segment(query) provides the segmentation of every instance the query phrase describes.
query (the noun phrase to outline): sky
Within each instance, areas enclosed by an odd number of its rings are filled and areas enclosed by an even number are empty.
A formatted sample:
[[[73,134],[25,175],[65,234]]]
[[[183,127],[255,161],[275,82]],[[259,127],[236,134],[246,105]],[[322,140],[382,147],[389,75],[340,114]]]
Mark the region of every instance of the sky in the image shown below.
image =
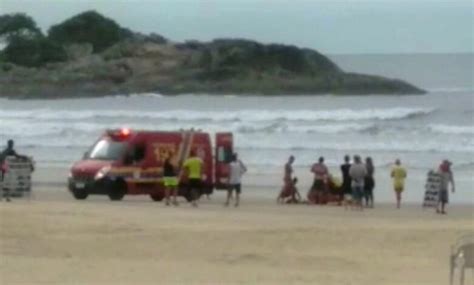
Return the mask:
[[[0,14],[19,12],[26,13],[34,18],[45,32],[51,26],[85,10],[95,10],[113,19],[123,26],[133,30],[147,33],[154,32],[162,35],[173,41],[196,40],[207,41],[216,38],[245,38],[267,43],[274,42],[312,48],[324,53],[332,54],[445,53],[474,52],[474,0],[308,0],[117,0],[0,0]]]

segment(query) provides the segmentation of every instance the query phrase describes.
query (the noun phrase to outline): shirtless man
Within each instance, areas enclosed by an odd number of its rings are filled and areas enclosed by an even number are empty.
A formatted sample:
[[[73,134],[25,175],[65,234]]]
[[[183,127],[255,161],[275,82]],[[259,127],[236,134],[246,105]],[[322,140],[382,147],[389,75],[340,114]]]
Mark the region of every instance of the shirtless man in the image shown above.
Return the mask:
[[[284,183],[282,189],[279,194],[277,198],[277,203],[283,203],[284,199],[284,194],[291,193],[290,195],[294,198],[294,186],[292,174],[293,174],[293,169],[292,165],[295,159],[293,155],[291,155],[288,159],[288,160],[284,167],[284,176],[283,181]]]
[[[310,202],[317,204],[321,204],[326,202],[327,186],[328,186],[329,172],[327,167],[324,162],[324,157],[320,157],[317,163],[313,164],[310,171],[314,174],[314,181],[308,195]]]
[[[295,159],[293,155],[292,155],[288,158],[288,162],[285,164],[284,173],[284,179],[283,179],[285,188],[286,187],[292,185],[292,179],[293,169],[292,165]]]

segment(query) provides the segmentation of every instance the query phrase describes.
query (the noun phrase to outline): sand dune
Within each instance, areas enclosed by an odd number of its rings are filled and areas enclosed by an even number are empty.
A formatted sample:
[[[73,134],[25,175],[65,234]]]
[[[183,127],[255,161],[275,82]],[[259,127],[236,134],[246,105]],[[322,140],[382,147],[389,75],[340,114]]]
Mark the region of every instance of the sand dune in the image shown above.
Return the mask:
[[[177,209],[149,201],[146,197],[128,198],[124,201],[113,203],[100,196],[84,201],[74,201],[64,190],[38,190],[31,200],[16,200],[12,203],[0,203],[1,230],[0,235],[0,284],[310,284],[448,284],[448,257],[451,245],[457,237],[473,229],[473,207],[451,206],[449,216],[439,216],[414,206],[407,206],[399,212],[389,204],[359,213],[336,207],[280,206],[258,198],[247,197],[240,208],[223,208],[223,193],[216,193],[210,201],[204,200],[197,210],[184,203]]]

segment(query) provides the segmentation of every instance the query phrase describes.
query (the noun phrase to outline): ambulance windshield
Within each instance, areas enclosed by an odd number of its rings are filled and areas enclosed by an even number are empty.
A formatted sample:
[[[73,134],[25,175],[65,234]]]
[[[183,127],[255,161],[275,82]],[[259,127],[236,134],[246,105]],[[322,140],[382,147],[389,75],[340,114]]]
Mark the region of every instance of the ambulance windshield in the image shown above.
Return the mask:
[[[122,158],[127,146],[125,142],[121,142],[113,141],[106,139],[104,139],[97,142],[91,149],[87,157],[88,159],[103,160],[110,160],[114,161]]]

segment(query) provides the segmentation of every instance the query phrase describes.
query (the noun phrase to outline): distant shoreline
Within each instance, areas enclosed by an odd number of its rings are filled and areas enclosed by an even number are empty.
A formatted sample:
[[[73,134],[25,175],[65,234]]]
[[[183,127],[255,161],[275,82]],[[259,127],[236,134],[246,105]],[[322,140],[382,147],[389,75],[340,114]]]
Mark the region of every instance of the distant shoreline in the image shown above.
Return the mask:
[[[21,67],[8,63],[0,63],[0,97],[28,100],[35,99],[85,98],[147,93],[156,93],[166,96],[189,94],[202,94],[220,96],[230,95],[241,96],[315,96],[326,95],[338,96],[351,95],[425,95],[426,91],[402,80],[373,75],[345,72],[327,57],[313,50],[281,45],[266,45],[251,41],[236,39],[221,39],[206,43],[195,42],[177,43],[155,43],[147,41],[127,41],[121,42],[98,54],[92,54],[87,44],[74,46],[74,50],[80,50],[75,58],[64,62],[48,64],[44,67],[34,68]]]

